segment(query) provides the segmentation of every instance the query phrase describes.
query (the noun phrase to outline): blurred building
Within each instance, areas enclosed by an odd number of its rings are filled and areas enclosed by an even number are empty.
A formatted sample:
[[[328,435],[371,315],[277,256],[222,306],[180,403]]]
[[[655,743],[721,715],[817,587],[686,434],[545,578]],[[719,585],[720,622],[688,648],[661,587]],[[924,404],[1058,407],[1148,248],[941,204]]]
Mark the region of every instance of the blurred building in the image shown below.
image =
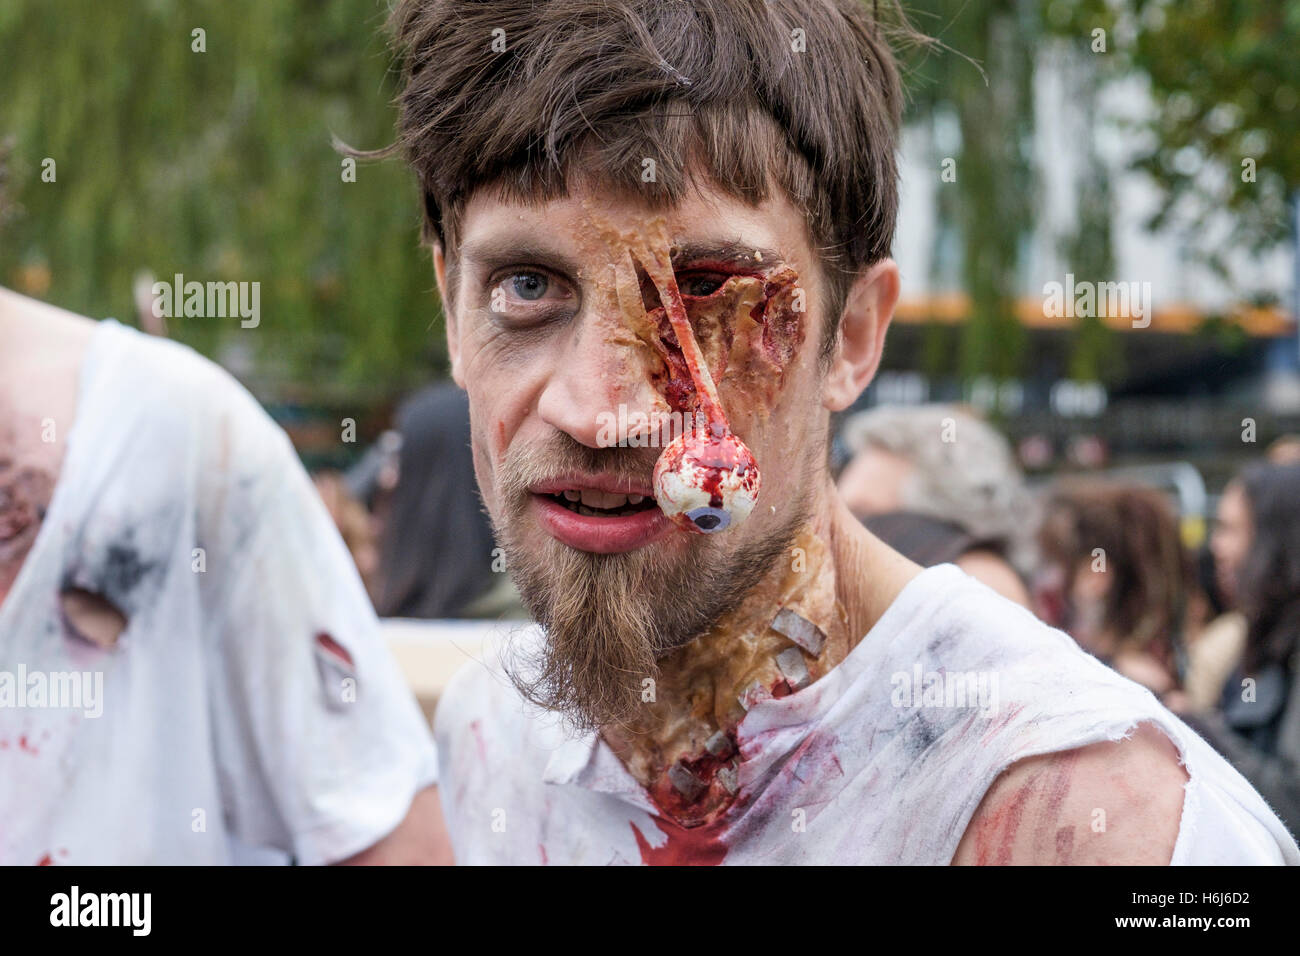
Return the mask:
[[[1118,125],[1154,109],[1138,78],[1095,90],[1086,64],[1051,45],[1039,54],[1034,81],[1033,156],[1035,223],[1022,242],[1014,311],[1025,331],[1023,372],[1013,380],[962,380],[934,356],[955,356],[971,302],[962,289],[962,246],[957,227],[943,212],[943,160],[957,151],[960,133],[942,117],[908,130],[903,140],[901,205],[895,255],[903,275],[903,294],[880,374],[859,405],[965,400],[997,418],[1022,449],[1027,467],[1049,470],[1110,464],[1132,465],[1176,456],[1194,462],[1214,487],[1280,433],[1300,431],[1300,343],[1294,313],[1296,270],[1292,250],[1282,247],[1262,256],[1226,247],[1227,228],[1202,230],[1192,239],[1175,227],[1151,233],[1145,224],[1159,205],[1159,192],[1144,175],[1128,170],[1136,141]],[[1102,318],[1107,358],[1096,381],[1080,381],[1070,362],[1079,319],[1052,309],[1047,286],[1134,282],[1149,295],[1149,315],[1135,315],[1134,303]],[[1109,274],[1091,274],[1070,244],[1081,220],[1109,221]],[[1211,247],[1220,252],[1227,267],[1226,279],[1207,268],[1200,254]],[[1100,200],[1084,184],[1100,170],[1105,179],[1104,209],[1085,207]]]

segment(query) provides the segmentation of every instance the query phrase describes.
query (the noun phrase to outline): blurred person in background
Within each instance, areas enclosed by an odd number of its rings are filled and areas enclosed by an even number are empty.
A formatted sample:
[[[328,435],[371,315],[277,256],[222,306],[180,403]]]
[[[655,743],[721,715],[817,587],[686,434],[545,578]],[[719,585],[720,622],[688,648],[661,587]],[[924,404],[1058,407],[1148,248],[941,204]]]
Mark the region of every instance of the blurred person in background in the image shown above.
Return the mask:
[[[1183,547],[1174,510],[1163,493],[1145,486],[1097,481],[1087,482],[1067,481],[1050,495],[1038,537],[1044,564],[1036,596],[1041,618],[1069,633],[1084,648],[1120,673],[1162,695],[1181,687],[1182,648],[1193,578],[1190,560]]]
[[[1300,435],[1288,434],[1280,437],[1273,441],[1266,450],[1266,459],[1273,464],[1287,464],[1300,463]]]
[[[1239,478],[1227,484],[1220,497],[1208,549],[1212,579],[1205,582],[1205,591],[1215,616],[1188,642],[1188,665],[1183,696],[1166,701],[1175,709],[1197,712],[1218,708],[1225,683],[1240,662],[1247,643],[1247,621],[1239,608],[1238,579],[1252,539],[1253,523],[1243,481]],[[1283,435],[1270,444],[1265,453],[1266,462],[1276,465],[1300,463],[1300,435]]]
[[[426,619],[528,617],[495,546],[490,523],[482,508],[473,468],[468,398],[464,391],[451,382],[431,386],[413,395],[399,408],[395,423],[401,437],[396,485],[386,502],[382,524],[377,608],[381,616]]]
[[[1224,573],[1232,576],[1233,591],[1246,623],[1246,643],[1239,666],[1223,686],[1219,710],[1185,718],[1249,780],[1294,833],[1300,828],[1300,463],[1280,465],[1261,464],[1250,467],[1225,490],[1224,501],[1229,501],[1228,518],[1216,527],[1216,558],[1222,556]]]
[[[1211,596],[1210,605],[1217,613],[1188,643],[1188,666],[1182,696],[1171,696],[1167,702],[1175,710],[1199,712],[1218,707],[1225,683],[1239,664],[1247,639],[1247,620],[1240,611],[1237,581],[1251,542],[1252,532],[1250,510],[1242,482],[1238,478],[1226,486],[1218,502],[1208,550],[1211,560],[1211,579],[1205,583],[1207,593]]]
[[[858,413],[845,422],[842,436],[852,455],[839,476],[837,486],[848,507],[861,520],[897,514],[897,520],[867,522],[871,531],[922,565],[951,562],[1006,597],[1028,608],[1031,599],[1022,574],[1031,564],[1031,546],[1025,530],[1032,527],[1033,503],[1008,442],[997,430],[965,410],[947,404],[906,407],[881,407]],[[950,546],[934,549],[938,536]],[[932,562],[925,560],[926,554],[943,558]]]

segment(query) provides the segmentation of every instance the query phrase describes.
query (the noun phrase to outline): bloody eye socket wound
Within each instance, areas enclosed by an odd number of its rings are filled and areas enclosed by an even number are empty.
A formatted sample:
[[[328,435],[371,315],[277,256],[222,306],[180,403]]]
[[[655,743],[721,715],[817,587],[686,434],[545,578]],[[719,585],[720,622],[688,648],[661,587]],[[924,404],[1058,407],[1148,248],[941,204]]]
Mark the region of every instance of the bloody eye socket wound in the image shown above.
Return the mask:
[[[670,270],[660,278],[652,277],[695,387],[706,423],[676,437],[659,456],[652,477],[657,505],[676,524],[695,533],[708,534],[719,533],[745,522],[757,502],[761,481],[758,464],[746,445],[731,430],[707,366],[692,329],[675,278]]]

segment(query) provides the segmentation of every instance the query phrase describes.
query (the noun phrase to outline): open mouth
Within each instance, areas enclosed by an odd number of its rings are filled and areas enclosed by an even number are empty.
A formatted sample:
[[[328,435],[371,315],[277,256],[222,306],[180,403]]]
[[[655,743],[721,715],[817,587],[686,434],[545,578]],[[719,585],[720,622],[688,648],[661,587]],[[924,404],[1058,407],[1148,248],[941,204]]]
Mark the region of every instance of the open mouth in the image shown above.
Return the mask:
[[[531,490],[538,520],[544,530],[561,543],[582,551],[603,554],[627,552],[647,545],[663,536],[672,525],[660,509],[656,500],[650,493],[649,482],[604,475],[571,475],[535,485]]]
[[[653,497],[636,494],[626,494],[588,489],[566,489],[562,491],[543,495],[573,512],[588,517],[623,517],[633,515],[656,508],[656,503]]]

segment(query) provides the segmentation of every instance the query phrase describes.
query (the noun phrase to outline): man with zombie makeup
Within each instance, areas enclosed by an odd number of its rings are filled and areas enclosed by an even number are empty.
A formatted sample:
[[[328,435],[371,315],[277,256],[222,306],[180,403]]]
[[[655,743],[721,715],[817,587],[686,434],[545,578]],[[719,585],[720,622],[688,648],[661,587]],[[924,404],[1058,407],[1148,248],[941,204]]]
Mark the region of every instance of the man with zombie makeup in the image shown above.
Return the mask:
[[[837,497],[827,469],[829,414],[850,406],[875,373],[900,284],[889,254],[897,204],[894,154],[901,96],[884,26],[858,0],[697,0],[691,4],[648,0],[406,0],[393,21],[406,68],[399,144],[417,170],[445,313],[454,379],[469,391],[476,476],[512,573],[540,625],[515,636],[501,660],[469,664],[447,688],[436,719],[445,815],[461,863],[1089,863],[1298,862],[1296,844],[1246,782],[1152,697],[950,564],[923,570],[872,538]]]

